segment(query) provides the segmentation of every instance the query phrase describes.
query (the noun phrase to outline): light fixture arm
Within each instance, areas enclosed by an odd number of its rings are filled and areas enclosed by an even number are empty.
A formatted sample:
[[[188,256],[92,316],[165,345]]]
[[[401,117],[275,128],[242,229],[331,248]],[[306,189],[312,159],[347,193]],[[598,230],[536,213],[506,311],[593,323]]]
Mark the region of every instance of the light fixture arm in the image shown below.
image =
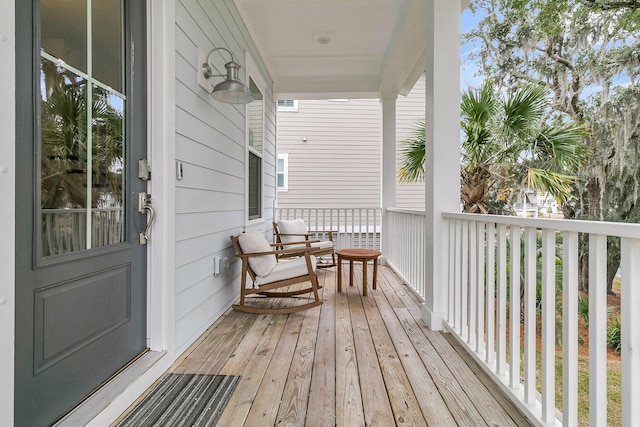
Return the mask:
[[[202,70],[205,78],[208,79],[214,77],[226,77],[226,74],[212,74],[212,70],[211,66],[209,62],[210,57],[215,51],[222,50],[228,53],[231,58],[230,64],[231,63],[237,64],[234,58],[232,53],[227,49],[223,47],[216,47],[210,51],[206,56],[206,62],[202,64]]]

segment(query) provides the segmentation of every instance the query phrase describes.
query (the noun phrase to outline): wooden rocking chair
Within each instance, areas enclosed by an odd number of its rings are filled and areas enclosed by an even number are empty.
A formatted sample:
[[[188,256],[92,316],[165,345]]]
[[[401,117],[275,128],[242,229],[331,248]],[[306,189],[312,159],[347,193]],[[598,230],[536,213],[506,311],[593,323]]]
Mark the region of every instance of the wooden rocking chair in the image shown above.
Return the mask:
[[[242,264],[240,302],[233,305],[233,309],[256,314],[288,314],[308,309],[322,304],[318,294],[319,288],[315,272],[316,266],[316,259],[313,253],[314,249],[309,246],[293,249],[273,249],[277,244],[269,244],[262,234],[255,232],[248,232],[229,237],[235,249],[237,257],[241,259]],[[310,303],[283,308],[268,308],[246,305],[246,295],[257,294],[267,297],[290,297],[313,292],[313,299]],[[309,281],[311,286],[293,291],[274,291],[279,288]],[[278,260],[277,256],[286,254],[294,255],[297,257],[285,260]],[[247,274],[252,282],[247,287]]]
[[[309,230],[302,219],[295,220],[281,220],[277,222],[273,222],[273,227],[276,244],[283,245],[292,245],[285,247],[289,248],[309,246],[315,249],[314,255],[318,257],[325,255],[331,255],[331,264],[326,264],[318,263],[318,268],[327,268],[337,266],[333,239],[334,231],[323,231]],[[329,240],[309,240],[325,234],[326,234]],[[278,250],[286,246],[277,246]],[[283,255],[280,257],[286,257],[291,255]]]

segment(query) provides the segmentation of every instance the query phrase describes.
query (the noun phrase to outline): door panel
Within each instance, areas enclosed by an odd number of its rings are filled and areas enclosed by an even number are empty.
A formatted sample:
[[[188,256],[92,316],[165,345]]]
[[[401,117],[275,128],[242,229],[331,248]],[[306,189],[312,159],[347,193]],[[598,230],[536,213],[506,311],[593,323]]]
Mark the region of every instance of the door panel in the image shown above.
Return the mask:
[[[146,218],[137,212],[137,193],[146,190],[146,183],[136,178],[138,159],[146,157],[145,2],[132,0],[42,0],[30,2],[16,2],[17,38],[16,76],[21,90],[16,103],[17,136],[16,233],[16,376],[15,394],[16,425],[48,426],[86,397],[110,377],[146,349],[146,248],[138,243],[138,232],[144,229]]]

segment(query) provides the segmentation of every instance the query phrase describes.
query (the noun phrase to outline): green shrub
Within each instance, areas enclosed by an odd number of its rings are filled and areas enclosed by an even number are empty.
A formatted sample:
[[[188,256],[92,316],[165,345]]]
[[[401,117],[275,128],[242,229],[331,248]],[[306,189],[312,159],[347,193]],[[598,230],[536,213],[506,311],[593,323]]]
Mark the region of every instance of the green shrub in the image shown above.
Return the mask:
[[[615,318],[607,328],[607,343],[609,347],[619,352],[621,348],[621,325],[620,318]]]
[[[583,318],[586,326],[588,326],[589,322],[589,302],[588,298],[584,297],[581,294],[578,298],[578,312],[579,316]]]

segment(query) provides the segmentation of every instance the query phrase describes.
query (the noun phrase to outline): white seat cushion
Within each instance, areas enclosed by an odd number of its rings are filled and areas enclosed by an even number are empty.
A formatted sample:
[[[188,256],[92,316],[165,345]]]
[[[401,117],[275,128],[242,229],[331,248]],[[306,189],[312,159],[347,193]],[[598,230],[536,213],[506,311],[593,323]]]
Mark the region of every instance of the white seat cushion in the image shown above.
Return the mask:
[[[268,252],[273,250],[269,243],[263,235],[257,232],[246,232],[238,235],[238,241],[243,253],[260,252]],[[277,264],[277,260],[275,255],[270,255],[249,257],[248,261],[251,268],[256,275],[257,276],[268,276]]]
[[[295,220],[280,220],[277,222],[279,233],[284,234],[296,234],[299,236],[281,236],[282,243],[287,243],[301,241],[306,239],[304,235],[308,233],[308,230],[303,220],[301,219],[297,219]]]
[[[274,282],[301,276],[308,274],[308,270],[305,257],[301,257],[285,260],[280,260],[273,269],[267,276],[260,276],[256,278],[255,285],[263,285]],[[315,273],[316,267],[316,258],[313,256],[309,256],[312,264],[312,269]]]

